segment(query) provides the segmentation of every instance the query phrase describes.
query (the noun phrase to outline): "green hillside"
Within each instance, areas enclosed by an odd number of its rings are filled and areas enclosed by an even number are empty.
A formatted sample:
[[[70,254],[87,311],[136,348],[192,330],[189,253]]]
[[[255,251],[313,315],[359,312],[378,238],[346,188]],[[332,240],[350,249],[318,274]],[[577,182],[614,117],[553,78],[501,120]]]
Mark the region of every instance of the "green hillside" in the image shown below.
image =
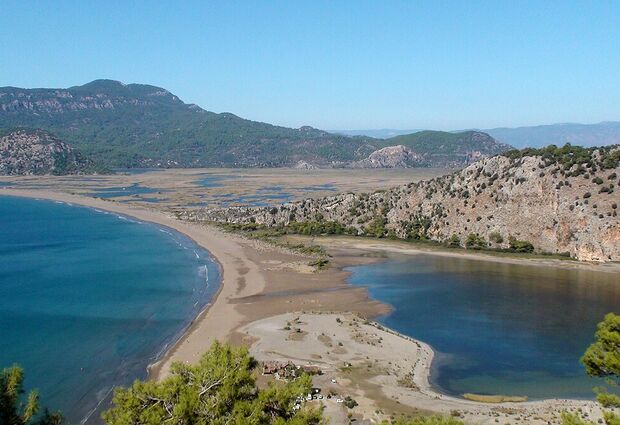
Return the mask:
[[[149,85],[135,84],[126,85],[112,80],[97,80],[90,83],[65,89],[26,89],[11,87],[0,88],[0,127],[27,127],[47,130],[102,164],[114,167],[204,167],[208,166],[257,167],[271,167],[292,166],[302,160],[320,166],[344,166],[349,162],[363,159],[392,140],[404,144],[399,137],[386,141],[360,136],[352,137],[333,134],[310,127],[292,129],[244,119],[230,113],[215,113],[206,111],[195,105],[187,104],[165,89]],[[457,165],[465,157],[462,153],[476,137],[459,137],[450,133],[428,131],[406,136],[418,140],[417,146],[433,153],[433,146],[438,145],[449,163],[442,163],[444,157],[429,158],[428,166]],[[504,148],[484,133],[476,133],[484,140],[485,154],[492,154]],[[455,149],[457,155],[453,158],[446,150]]]
[[[383,146],[404,145],[417,153],[426,157],[427,161],[458,166],[462,162],[468,163],[482,156],[490,156],[502,153],[513,148],[509,145],[500,143],[485,133],[477,131],[466,131],[457,133],[438,131],[430,131],[426,130],[410,134],[393,137],[382,141]]]

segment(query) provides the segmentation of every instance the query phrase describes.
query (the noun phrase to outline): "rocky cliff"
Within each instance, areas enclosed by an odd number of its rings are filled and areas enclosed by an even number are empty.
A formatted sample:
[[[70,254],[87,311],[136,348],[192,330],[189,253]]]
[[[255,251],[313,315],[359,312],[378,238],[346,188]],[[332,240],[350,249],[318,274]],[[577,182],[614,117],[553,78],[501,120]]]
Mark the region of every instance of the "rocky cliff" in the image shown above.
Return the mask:
[[[398,145],[394,146],[390,146],[374,151],[366,158],[360,161],[353,162],[351,165],[352,168],[407,168],[424,166],[425,162],[423,160],[422,156],[417,154],[410,149],[402,145]]]
[[[84,174],[105,171],[96,166],[92,161],[86,158],[79,152],[46,131],[38,130],[17,129],[0,132],[0,175],[41,175],[52,174],[56,175],[75,174]]]
[[[203,210],[182,213],[184,218],[192,220],[207,220],[234,223],[256,223],[268,226],[290,226],[303,233],[325,228],[331,232],[408,239],[424,239],[475,249],[501,249],[530,252],[562,253],[580,260],[595,261],[620,261],[620,221],[618,217],[620,164],[620,146],[587,149],[569,146],[561,148],[553,146],[545,149],[516,151],[481,160],[453,174],[418,183],[414,183],[368,194],[347,193],[320,199],[296,202],[270,208]]]

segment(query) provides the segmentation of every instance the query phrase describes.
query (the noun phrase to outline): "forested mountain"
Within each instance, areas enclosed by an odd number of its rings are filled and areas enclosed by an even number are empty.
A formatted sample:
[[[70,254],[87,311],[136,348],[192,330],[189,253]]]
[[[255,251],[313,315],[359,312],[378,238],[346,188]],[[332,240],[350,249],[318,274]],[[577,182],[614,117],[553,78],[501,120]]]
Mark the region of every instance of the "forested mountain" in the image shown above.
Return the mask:
[[[568,143],[588,147],[620,144],[620,122],[614,121],[609,121],[592,124],[566,123],[545,125],[514,127],[506,127],[478,130],[488,134],[499,141],[518,148],[532,147],[538,148],[553,144],[560,146]],[[334,133],[346,135],[368,136],[383,139],[393,138],[395,136],[421,132],[419,130],[378,129],[374,130],[333,130]],[[454,132],[450,133],[459,133],[464,131]]]
[[[97,165],[92,161],[53,135],[43,130],[15,129],[0,131],[0,175],[42,175],[51,174],[55,175],[78,174],[107,173],[106,169]]]
[[[510,145],[500,143],[487,134],[479,131],[467,131],[456,133],[426,130],[410,134],[393,137],[382,141],[383,146],[390,146],[401,145],[407,147],[426,162],[456,167],[468,164],[486,156],[491,156],[513,149]]]
[[[455,173],[430,180],[387,189],[370,194],[341,194],[320,199],[309,199],[273,207],[186,211],[181,215],[187,219],[279,227],[306,234],[337,233],[418,240],[429,240],[472,249],[494,249],[528,252],[564,253],[580,260],[599,261],[620,261],[620,219],[618,215],[620,172],[620,145],[588,149],[567,145],[561,148],[553,146],[543,149],[514,150],[498,156],[483,159]]]
[[[333,134],[307,126],[295,129],[247,120],[230,113],[213,113],[191,104],[186,104],[167,90],[154,86],[138,84],[125,85],[112,80],[97,80],[87,84],[66,89],[26,89],[11,87],[0,88],[0,128],[17,127],[39,128],[52,132],[86,154],[109,166],[188,167],[220,166],[263,167],[293,166],[300,161],[323,167],[342,167],[365,159],[375,151],[391,144],[404,144],[415,153],[418,148],[423,149],[421,162],[415,166],[463,166],[474,157],[489,155],[506,148],[484,133],[469,132],[457,135],[441,132],[425,132],[412,136],[412,140],[401,143],[364,137],[352,137]],[[485,143],[479,144],[477,139],[486,139]],[[438,155],[433,150],[434,144],[438,149]]]

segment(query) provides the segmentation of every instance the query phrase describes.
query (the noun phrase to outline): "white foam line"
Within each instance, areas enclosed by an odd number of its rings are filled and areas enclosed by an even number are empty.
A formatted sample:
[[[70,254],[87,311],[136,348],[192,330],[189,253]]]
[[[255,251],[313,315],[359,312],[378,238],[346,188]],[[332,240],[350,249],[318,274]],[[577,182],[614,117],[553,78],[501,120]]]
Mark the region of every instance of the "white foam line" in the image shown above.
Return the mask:
[[[184,244],[175,238],[175,234],[171,232],[161,228],[159,228],[159,230],[160,232],[168,234],[175,243],[180,247],[184,249],[188,249]]]
[[[80,422],[80,424],[84,425],[100,406],[102,404],[101,403],[105,401],[110,393],[114,390],[114,386],[112,386],[106,393],[105,395],[97,404]]]
[[[132,220],[132,219],[125,217],[127,216],[117,215],[117,218],[125,221],[137,224],[144,224],[140,221]]]

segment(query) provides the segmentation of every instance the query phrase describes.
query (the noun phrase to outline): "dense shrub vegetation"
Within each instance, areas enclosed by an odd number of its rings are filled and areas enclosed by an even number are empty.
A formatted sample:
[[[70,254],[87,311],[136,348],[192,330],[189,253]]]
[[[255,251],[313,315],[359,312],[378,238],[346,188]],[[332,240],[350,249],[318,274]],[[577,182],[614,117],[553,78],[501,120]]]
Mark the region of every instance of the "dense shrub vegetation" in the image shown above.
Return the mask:
[[[587,168],[596,170],[596,167],[603,169],[612,169],[618,167],[620,160],[620,150],[616,149],[614,151],[614,146],[585,148],[580,146],[574,146],[570,144],[566,144],[560,148],[555,145],[550,145],[544,148],[528,148],[520,150],[512,150],[505,153],[503,155],[513,160],[520,159],[527,156],[541,156],[546,165],[557,164],[561,165],[564,170],[568,170],[577,165],[576,175],[585,173]]]
[[[139,84],[125,84],[109,80],[97,80],[85,85],[63,89],[37,89],[31,90],[8,87],[0,88],[0,128],[21,126],[51,131],[70,144],[104,165],[115,167],[152,166],[175,167],[226,166],[246,167],[289,166],[301,160],[329,166],[364,159],[372,152],[388,145],[408,144],[425,156],[422,165],[431,166],[465,165],[468,161],[467,152],[474,151],[492,155],[505,151],[510,146],[499,143],[487,134],[473,131],[457,133],[434,131],[419,132],[409,136],[413,141],[383,140],[357,136],[353,137],[330,133],[307,126],[295,129],[244,119],[230,113],[213,113],[185,103],[163,88]]]
[[[262,425],[312,425],[327,424],[320,408],[310,407],[304,403],[305,396],[312,391],[311,377],[305,374],[286,383],[270,384],[265,388],[257,388],[253,372],[255,364],[245,348],[233,348],[216,342],[194,367],[178,363],[173,365],[171,376],[160,382],[148,381],[136,381],[131,387],[116,389],[112,408],[102,415],[107,425],[120,425],[201,424],[223,425],[227,424]],[[463,425],[460,421],[449,417],[433,416],[427,417],[421,416],[410,419],[399,419],[392,423],[400,425]],[[344,405],[351,410],[359,404],[348,395],[344,400]]]
[[[519,240],[512,236],[509,236],[509,248],[515,252],[526,253],[531,253],[534,251],[534,247],[531,243],[527,241]]]
[[[112,408],[102,415],[107,425],[115,425],[204,424],[222,425],[231,424],[266,425],[270,424],[285,425],[316,425],[324,423],[319,409],[302,406],[300,400],[312,391],[311,376],[304,375],[283,385],[271,385],[263,389],[257,388],[253,372],[255,363],[245,348],[233,348],[216,342],[202,357],[197,365],[193,366],[177,363],[172,366],[172,375],[160,382],[150,381],[136,381],[130,388],[120,388],[115,391]]]
[[[465,245],[468,249],[482,249],[488,247],[488,246],[487,242],[483,238],[478,235],[472,233],[470,234],[469,234],[466,240]]]

